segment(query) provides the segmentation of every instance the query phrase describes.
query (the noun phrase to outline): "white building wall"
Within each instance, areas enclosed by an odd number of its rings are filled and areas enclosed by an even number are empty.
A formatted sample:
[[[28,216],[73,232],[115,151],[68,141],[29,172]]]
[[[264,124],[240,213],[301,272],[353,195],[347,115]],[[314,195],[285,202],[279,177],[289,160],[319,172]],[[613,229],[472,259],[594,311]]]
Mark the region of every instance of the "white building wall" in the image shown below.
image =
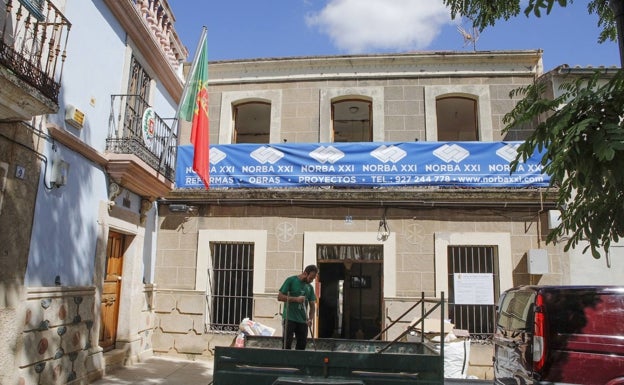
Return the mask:
[[[110,205],[109,186],[112,181],[106,170],[106,141],[110,134],[111,95],[126,95],[131,57],[135,56],[152,80],[148,102],[171,128],[177,107],[175,84],[164,87],[159,76],[168,76],[164,70],[154,71],[112,13],[108,1],[94,0],[90,1],[68,1],[63,9],[64,14],[72,23],[58,104],[58,113],[37,118],[33,125],[42,133],[38,136],[42,167],[37,194],[24,285],[24,300],[12,321],[16,326],[15,365],[0,360],[1,367],[14,366],[14,376],[25,382],[60,383],[76,381],[83,383],[102,375],[107,363],[98,341],[101,328],[101,297],[105,268],[108,235],[111,230],[126,234],[128,243],[124,258],[115,352],[120,352],[124,363],[134,362],[151,353],[153,321],[152,304],[157,232],[155,203],[121,185],[121,194],[113,198],[116,205]],[[69,165],[65,185],[52,187],[53,167],[61,159]],[[65,112],[70,105],[85,113],[83,128],[75,128],[65,122]],[[47,362],[40,376],[35,368],[42,362]],[[71,341],[63,337],[65,333],[72,336]],[[156,54],[150,60],[159,61]]]

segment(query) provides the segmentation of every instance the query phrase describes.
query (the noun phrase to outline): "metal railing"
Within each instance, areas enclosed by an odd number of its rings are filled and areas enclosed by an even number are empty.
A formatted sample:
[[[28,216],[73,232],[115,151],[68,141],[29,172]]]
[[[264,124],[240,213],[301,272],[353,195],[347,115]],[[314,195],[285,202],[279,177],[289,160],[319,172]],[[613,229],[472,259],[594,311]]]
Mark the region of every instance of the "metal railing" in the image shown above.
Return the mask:
[[[177,135],[177,122],[175,118],[171,118],[172,128],[163,119],[157,115],[140,95],[125,94],[125,95],[111,95],[111,108],[109,120],[109,133],[106,143],[106,151],[119,154],[134,154],[172,182],[175,178],[175,174]]]
[[[36,88],[44,95],[57,103],[62,77],[63,67],[66,57],[66,51],[67,41],[71,24],[59,10],[48,0],[3,0],[0,4],[0,64],[12,70],[16,76]]]
[[[494,332],[496,309],[496,305],[472,305],[456,304],[449,302],[448,306],[449,317],[453,322],[456,329],[463,329],[469,332],[472,339],[482,341],[490,340],[493,336]]]
[[[449,297],[448,314],[457,329],[467,330],[473,339],[484,341],[493,338],[496,309],[495,304],[498,298],[498,261],[497,250],[494,246],[468,245],[448,246]],[[456,297],[455,292],[462,289],[455,287],[454,276],[456,274],[482,274],[487,280],[491,279],[493,304],[473,304],[455,303]],[[486,285],[479,293],[484,294],[487,287]]]

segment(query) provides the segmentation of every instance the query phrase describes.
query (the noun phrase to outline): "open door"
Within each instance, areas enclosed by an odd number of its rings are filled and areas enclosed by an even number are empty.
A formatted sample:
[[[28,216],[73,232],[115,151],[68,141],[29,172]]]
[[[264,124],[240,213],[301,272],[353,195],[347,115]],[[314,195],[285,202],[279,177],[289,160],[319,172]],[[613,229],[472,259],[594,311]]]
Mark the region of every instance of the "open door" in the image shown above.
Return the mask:
[[[123,257],[126,247],[126,235],[119,233],[110,230],[109,234],[107,247],[106,268],[101,301],[101,314],[102,320],[99,338],[99,345],[106,351],[114,349],[116,340],[120,296],[122,275]]]
[[[343,260],[339,261],[319,261],[319,274],[320,288],[318,319],[318,337],[323,338],[370,339],[377,335],[382,329],[382,318],[383,286],[382,282],[383,272],[383,261],[372,261]]]

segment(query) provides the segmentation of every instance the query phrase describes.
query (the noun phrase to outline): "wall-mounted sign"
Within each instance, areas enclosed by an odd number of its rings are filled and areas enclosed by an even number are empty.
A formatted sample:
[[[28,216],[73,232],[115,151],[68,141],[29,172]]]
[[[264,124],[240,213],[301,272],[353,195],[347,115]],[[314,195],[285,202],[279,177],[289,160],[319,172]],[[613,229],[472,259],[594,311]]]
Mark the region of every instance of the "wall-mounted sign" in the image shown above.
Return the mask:
[[[494,297],[493,274],[489,273],[454,273],[454,304],[486,305],[490,305],[494,304]]]
[[[394,143],[364,142],[360,143],[321,143],[245,144],[214,145],[209,148],[210,167],[209,172],[210,188],[271,188],[325,186],[356,187],[447,186],[476,187],[548,187],[550,178],[542,173],[541,155],[537,154],[521,163],[516,171],[511,173],[510,162],[515,159],[520,142],[400,142]],[[177,148],[176,188],[205,188],[193,169],[193,146],[188,145]]]
[[[151,147],[153,141],[155,136],[155,114],[154,110],[149,106],[143,113],[142,122],[142,132],[144,141],[147,147]]]

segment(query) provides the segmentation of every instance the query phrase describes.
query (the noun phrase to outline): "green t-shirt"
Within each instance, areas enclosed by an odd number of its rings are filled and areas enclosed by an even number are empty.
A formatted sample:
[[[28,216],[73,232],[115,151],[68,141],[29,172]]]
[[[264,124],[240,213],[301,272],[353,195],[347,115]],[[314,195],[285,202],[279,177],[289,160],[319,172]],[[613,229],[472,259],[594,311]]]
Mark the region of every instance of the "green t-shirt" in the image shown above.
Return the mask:
[[[286,319],[296,322],[303,323],[307,322],[307,316],[306,311],[308,307],[307,304],[310,302],[316,302],[317,299],[315,295],[313,287],[309,283],[301,281],[297,276],[291,276],[285,280],[283,284],[279,290],[281,293],[290,297],[294,297],[305,296],[305,303],[287,302],[285,304],[282,316]]]

